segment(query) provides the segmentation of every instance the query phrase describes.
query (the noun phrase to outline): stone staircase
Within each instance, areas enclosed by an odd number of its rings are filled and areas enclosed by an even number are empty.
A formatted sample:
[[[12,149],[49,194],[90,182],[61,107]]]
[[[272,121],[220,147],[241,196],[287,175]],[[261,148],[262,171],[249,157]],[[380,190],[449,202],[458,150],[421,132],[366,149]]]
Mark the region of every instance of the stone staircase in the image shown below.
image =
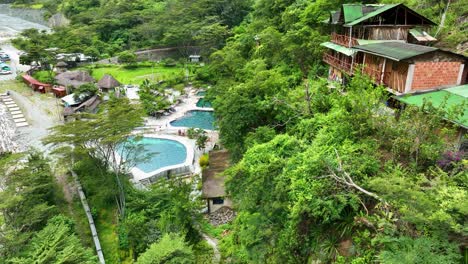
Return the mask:
[[[0,101],[2,101],[4,105],[5,104],[9,111],[17,128],[30,126],[29,125],[23,114],[20,109],[11,97],[7,94],[1,94],[0,97]]]

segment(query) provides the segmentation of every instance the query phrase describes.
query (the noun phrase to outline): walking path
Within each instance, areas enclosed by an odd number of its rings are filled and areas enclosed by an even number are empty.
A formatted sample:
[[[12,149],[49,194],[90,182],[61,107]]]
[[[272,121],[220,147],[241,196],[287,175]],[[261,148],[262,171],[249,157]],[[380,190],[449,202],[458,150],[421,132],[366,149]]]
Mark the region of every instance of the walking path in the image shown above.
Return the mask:
[[[221,259],[221,255],[219,250],[218,248],[218,244],[217,240],[212,238],[206,234],[205,233],[201,233],[202,236],[213,249],[214,253],[213,258],[213,263],[217,264],[220,263]]]
[[[98,235],[91,212],[91,211],[81,185],[78,179],[78,177],[76,173],[72,170],[70,170],[71,173],[74,179],[76,184],[78,187],[78,193],[83,207],[87,216],[93,239],[98,257],[101,264],[105,264],[105,261]]]

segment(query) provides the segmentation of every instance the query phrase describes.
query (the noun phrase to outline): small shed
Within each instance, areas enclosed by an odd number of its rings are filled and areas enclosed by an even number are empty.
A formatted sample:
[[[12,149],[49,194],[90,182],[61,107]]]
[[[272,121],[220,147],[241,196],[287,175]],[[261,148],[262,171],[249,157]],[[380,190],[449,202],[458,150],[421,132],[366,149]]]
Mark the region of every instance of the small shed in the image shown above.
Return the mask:
[[[223,149],[219,151],[214,151],[210,152],[210,164],[209,168],[203,171],[202,178],[202,197],[206,200],[208,209],[208,213],[212,213],[218,210],[223,207],[232,207],[232,202],[227,195],[225,191],[225,184],[224,186],[225,179],[222,173],[229,165],[229,153]]]
[[[190,55],[189,58],[190,62],[200,62],[201,58],[201,56],[199,55]]]
[[[113,89],[117,87],[121,86],[121,83],[117,81],[114,77],[108,74],[106,74],[99,80],[98,84],[98,87],[101,89],[108,90]]]
[[[52,91],[55,96],[60,98],[66,96],[66,88],[62,86],[53,86]]]

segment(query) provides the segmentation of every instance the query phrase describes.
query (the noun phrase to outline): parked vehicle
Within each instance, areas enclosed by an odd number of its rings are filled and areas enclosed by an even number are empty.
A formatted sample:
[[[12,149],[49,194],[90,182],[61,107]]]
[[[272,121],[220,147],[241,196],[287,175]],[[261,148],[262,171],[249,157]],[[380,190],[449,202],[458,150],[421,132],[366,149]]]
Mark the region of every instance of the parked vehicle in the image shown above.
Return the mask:
[[[10,56],[8,54],[4,53],[0,53],[0,59],[3,61],[8,61],[10,60]]]

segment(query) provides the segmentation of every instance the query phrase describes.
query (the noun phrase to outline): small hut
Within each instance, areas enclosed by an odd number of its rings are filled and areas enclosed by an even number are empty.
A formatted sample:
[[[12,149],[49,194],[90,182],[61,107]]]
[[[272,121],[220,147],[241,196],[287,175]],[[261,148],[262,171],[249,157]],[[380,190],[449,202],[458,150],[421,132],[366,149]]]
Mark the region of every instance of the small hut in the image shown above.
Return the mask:
[[[121,86],[121,83],[117,81],[114,77],[108,74],[106,74],[99,80],[98,85],[98,87],[103,90],[109,91],[111,89]]]
[[[57,83],[62,86],[67,87],[72,87],[77,88],[84,84],[91,83],[95,82],[94,78],[87,72],[85,71],[68,71],[58,74],[55,78]]]
[[[62,61],[61,61],[56,64],[56,72],[58,73],[62,73],[67,71],[68,64],[66,62]]]
[[[191,55],[189,56],[190,62],[192,62],[196,63],[200,62],[201,58],[201,56],[199,55]]]

